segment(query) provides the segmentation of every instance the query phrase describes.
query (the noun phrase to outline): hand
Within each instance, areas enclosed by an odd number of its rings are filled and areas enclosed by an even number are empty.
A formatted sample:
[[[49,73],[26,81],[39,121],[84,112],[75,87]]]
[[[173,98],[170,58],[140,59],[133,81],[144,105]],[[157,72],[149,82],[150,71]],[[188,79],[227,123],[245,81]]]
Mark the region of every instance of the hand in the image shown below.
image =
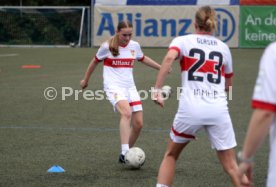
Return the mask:
[[[161,90],[156,89],[156,91],[155,89],[152,93],[152,99],[154,102],[162,107],[164,107],[164,99],[162,95]]]
[[[81,88],[84,89],[88,86],[88,82],[84,80],[81,80],[80,83]]]
[[[250,187],[253,186],[253,167],[252,163],[241,162],[239,165],[239,178],[242,185]]]

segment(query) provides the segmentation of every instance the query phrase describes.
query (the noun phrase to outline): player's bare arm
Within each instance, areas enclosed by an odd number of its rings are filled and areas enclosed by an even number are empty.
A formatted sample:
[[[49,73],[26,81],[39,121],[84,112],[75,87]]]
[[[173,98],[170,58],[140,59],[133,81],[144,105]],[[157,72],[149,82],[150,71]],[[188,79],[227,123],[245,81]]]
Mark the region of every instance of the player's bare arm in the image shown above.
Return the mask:
[[[225,81],[225,91],[228,92],[230,87],[232,87],[233,83],[232,78],[226,78]]]
[[[95,58],[95,56],[91,61],[85,73],[85,75],[83,79],[83,80],[80,81],[80,85],[82,89],[85,89],[88,85],[89,80],[94,70],[95,70],[98,63]]]
[[[155,90],[156,90],[153,94],[152,99],[153,97],[154,102],[162,107],[164,106],[164,100],[162,96],[162,95],[159,90],[161,90],[163,84],[165,80],[166,76],[171,70],[171,66],[173,62],[177,57],[178,56],[178,52],[175,50],[169,50],[165,57],[164,58],[162,63],[161,68],[157,76],[156,84],[155,85]]]
[[[260,109],[256,109],[254,112],[250,121],[248,132],[245,141],[244,146],[243,157],[248,158],[252,157],[260,146],[264,139],[268,133],[274,117],[275,113],[272,112],[272,111]]]
[[[177,58],[178,54],[179,53],[175,50],[169,50],[165,57],[164,58],[162,63],[161,68],[157,76],[157,78],[155,86],[156,89],[161,89],[161,88],[163,84],[167,74],[170,72],[173,61]]]
[[[273,119],[275,114],[271,111],[260,109],[256,109],[253,113],[249,125],[248,133],[247,134],[244,145],[244,150],[238,155],[242,158],[239,158],[241,163],[239,164],[240,178],[245,173],[252,185],[253,181],[253,156],[261,145],[268,133]]]
[[[154,60],[147,56],[144,56],[144,58],[142,62],[144,64],[157,70],[160,70],[161,66],[161,65],[154,61]]]

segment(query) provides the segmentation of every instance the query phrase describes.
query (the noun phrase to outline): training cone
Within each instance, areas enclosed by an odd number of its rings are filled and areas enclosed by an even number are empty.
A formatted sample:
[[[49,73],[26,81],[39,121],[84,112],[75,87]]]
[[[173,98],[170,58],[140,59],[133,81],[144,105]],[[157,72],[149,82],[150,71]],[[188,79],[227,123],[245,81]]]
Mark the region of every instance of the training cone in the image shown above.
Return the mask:
[[[61,166],[55,165],[53,166],[50,168],[49,168],[47,172],[52,173],[58,173],[65,172],[65,171]]]

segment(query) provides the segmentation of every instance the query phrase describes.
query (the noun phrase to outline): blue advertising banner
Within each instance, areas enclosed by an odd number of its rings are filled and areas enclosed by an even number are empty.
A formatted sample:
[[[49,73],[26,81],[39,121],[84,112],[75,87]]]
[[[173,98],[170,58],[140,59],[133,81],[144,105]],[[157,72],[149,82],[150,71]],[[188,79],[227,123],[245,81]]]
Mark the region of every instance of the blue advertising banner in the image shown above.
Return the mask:
[[[239,0],[197,0],[197,4],[195,5],[239,5]]]
[[[141,44],[146,47],[167,47],[174,37],[193,33],[194,29],[194,13],[198,10],[198,6],[158,6],[158,8],[155,6],[110,6],[96,5],[94,13],[93,32],[93,45],[98,46],[108,38],[115,34],[117,23],[126,19],[133,23],[134,30],[133,37],[134,40],[139,40]],[[239,21],[239,6],[231,6],[226,5],[222,6],[214,6],[217,14],[217,18],[218,22],[216,36],[229,45],[229,47],[238,47]]]
[[[127,5],[195,5],[197,4],[197,0],[127,0]]]
[[[239,5],[239,0],[95,0],[91,0],[92,4],[107,5],[149,5],[147,6],[158,5],[160,6],[165,5],[173,5],[171,6],[178,5]]]
[[[230,0],[230,5],[239,5],[239,0]]]

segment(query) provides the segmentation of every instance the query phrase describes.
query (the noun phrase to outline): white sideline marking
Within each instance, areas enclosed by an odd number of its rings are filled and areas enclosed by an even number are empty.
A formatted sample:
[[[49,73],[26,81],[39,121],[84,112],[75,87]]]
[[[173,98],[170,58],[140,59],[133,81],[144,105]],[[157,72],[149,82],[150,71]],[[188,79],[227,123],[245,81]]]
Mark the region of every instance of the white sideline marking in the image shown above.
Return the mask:
[[[20,54],[0,54],[0,57],[11,57],[18,56]]]
[[[93,131],[97,132],[112,131],[119,131],[119,128],[73,128],[75,127],[69,128],[71,127],[65,128],[67,127],[63,128],[45,127],[36,127],[32,126],[28,127],[12,126],[0,126],[0,129],[19,129],[36,130],[53,130],[70,131]],[[169,132],[170,129],[142,129],[142,131],[147,132]]]

